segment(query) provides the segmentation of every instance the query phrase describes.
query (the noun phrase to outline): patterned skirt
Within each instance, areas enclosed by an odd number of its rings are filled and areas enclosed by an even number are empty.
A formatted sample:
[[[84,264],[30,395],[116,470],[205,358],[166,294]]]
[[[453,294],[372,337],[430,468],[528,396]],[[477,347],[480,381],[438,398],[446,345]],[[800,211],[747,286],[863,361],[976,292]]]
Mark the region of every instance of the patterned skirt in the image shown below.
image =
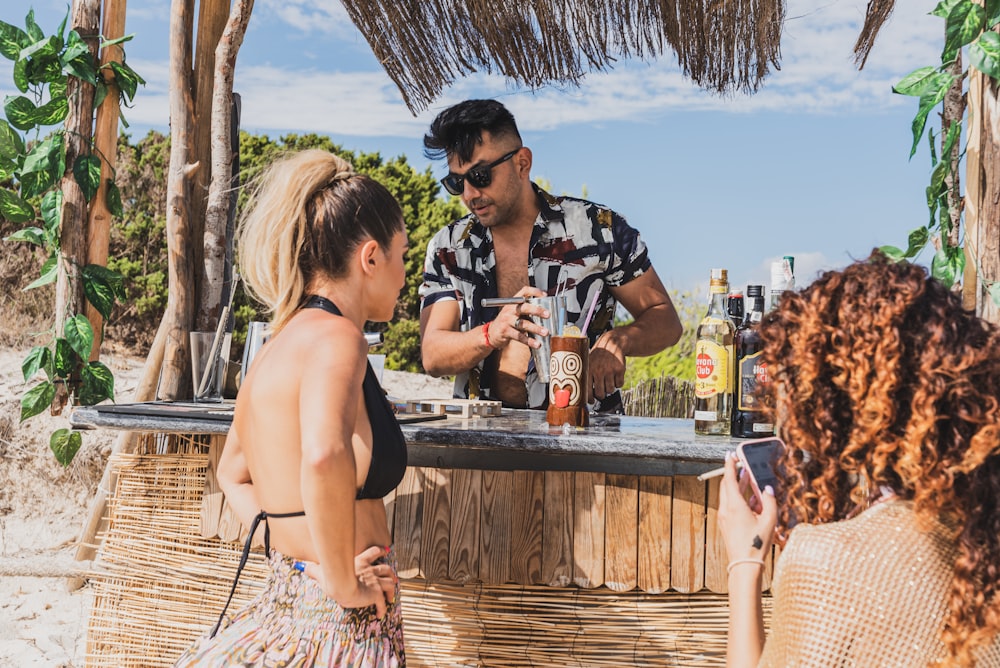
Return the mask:
[[[405,659],[398,582],[393,600],[382,620],[377,619],[375,607],[344,609],[325,594],[316,580],[292,568],[295,561],[273,550],[269,560],[271,572],[263,591],[243,609],[226,617],[215,637],[203,636],[179,658],[175,666],[223,667],[238,666],[287,666],[291,667],[334,666],[341,668],[395,668],[405,666]],[[396,573],[395,553],[391,550],[382,563],[389,563]]]

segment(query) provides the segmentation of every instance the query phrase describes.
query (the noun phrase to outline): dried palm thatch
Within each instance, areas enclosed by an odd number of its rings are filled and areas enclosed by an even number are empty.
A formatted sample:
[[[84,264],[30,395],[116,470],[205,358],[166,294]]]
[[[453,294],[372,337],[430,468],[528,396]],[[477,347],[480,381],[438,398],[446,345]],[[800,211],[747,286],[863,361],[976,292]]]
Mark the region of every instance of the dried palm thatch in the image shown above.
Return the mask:
[[[854,58],[859,70],[863,68],[878,35],[880,30],[888,20],[895,6],[895,0],[869,0],[864,24],[862,30],[854,47]]]
[[[415,113],[427,107],[454,79],[478,71],[501,74],[516,84],[536,88],[551,82],[577,84],[587,72],[607,70],[622,58],[646,60],[658,57],[668,48],[675,53],[683,73],[698,85],[723,94],[756,91],[771,68],[779,69],[780,38],[785,12],[785,0],[471,0],[343,0],[346,9],[390,77],[397,84],[408,107]]]

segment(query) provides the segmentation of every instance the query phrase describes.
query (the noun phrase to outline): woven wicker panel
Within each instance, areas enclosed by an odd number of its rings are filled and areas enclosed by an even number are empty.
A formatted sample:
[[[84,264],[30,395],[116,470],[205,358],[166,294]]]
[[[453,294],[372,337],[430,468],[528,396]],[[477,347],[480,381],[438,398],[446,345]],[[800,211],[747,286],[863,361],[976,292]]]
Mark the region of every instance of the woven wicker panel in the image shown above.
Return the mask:
[[[89,620],[86,665],[112,668],[169,666],[192,641],[212,625],[221,611],[239,560],[240,545],[200,537],[201,497],[204,489],[207,454],[149,455],[118,455],[112,463],[117,472],[117,483],[108,505],[109,523],[98,558],[100,569],[89,575],[94,592],[94,605]],[[261,555],[250,560],[232,603],[234,610],[250,599],[265,578],[266,565]]]
[[[525,666],[561,668],[568,666],[724,666],[728,609],[725,594],[702,593],[687,595],[672,593],[652,595],[639,592],[617,593],[604,588],[594,589],[506,586],[470,586],[430,584],[421,579],[402,580],[402,602],[408,666],[487,666],[506,667]],[[771,597],[765,597],[765,623],[770,623]]]

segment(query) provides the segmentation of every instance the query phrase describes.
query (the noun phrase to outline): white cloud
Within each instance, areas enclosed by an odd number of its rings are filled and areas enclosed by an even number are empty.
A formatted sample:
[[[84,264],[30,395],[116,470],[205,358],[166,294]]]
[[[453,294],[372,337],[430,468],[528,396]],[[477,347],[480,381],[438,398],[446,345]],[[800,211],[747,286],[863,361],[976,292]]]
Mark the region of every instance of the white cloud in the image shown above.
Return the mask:
[[[357,34],[341,1],[339,0],[262,0],[257,6],[257,11],[267,17],[262,23],[269,22],[270,15],[298,30],[307,34],[316,32],[342,36]]]

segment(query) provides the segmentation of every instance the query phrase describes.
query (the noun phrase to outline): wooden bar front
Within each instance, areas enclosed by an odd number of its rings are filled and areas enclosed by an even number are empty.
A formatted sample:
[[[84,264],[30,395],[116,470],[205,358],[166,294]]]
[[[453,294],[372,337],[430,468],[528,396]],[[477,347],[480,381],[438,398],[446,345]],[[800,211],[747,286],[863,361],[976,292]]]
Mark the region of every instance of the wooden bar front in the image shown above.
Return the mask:
[[[583,430],[549,430],[538,423],[543,416],[515,410],[516,415],[404,426],[412,462],[401,485],[385,501],[401,578],[408,666],[651,666],[724,665],[726,618],[726,553],[715,528],[719,481],[697,482],[696,473],[719,466],[730,439],[696,439],[689,420],[613,418]],[[234,574],[243,529],[222,498],[212,474],[225,437],[160,435],[145,437],[143,451],[120,458],[98,572],[91,574],[96,601],[88,635],[88,666],[170,665],[177,653],[215,621]],[[233,606],[251,598],[266,574],[262,554],[253,557]],[[127,636],[138,625],[145,629],[138,644]],[[107,420],[85,413],[76,419],[93,424]]]

